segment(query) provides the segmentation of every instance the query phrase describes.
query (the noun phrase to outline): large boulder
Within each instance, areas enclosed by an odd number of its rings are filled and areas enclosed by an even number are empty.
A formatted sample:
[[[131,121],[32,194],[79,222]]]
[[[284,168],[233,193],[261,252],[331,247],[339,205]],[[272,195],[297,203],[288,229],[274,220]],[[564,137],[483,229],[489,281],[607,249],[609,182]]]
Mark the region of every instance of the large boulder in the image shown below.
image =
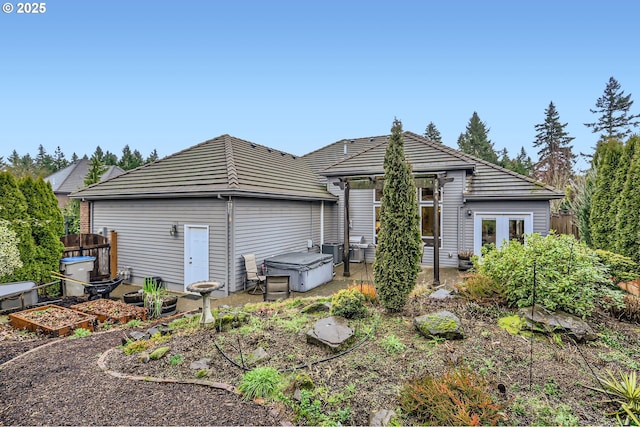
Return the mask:
[[[347,319],[337,316],[331,316],[317,321],[314,325],[312,329],[307,332],[307,342],[324,347],[333,352],[339,352],[347,345],[354,333],[353,329],[349,327]]]
[[[522,317],[526,319],[530,326],[538,330],[548,333],[566,333],[574,338],[578,341],[591,341],[597,339],[597,336],[591,327],[584,321],[580,318],[562,311],[551,312],[537,305],[532,307],[527,307],[519,309],[518,314]]]
[[[427,314],[414,318],[414,325],[423,336],[430,338],[444,338],[449,340],[456,339],[460,339],[464,338],[460,320],[456,315],[448,311],[441,311],[431,314]]]

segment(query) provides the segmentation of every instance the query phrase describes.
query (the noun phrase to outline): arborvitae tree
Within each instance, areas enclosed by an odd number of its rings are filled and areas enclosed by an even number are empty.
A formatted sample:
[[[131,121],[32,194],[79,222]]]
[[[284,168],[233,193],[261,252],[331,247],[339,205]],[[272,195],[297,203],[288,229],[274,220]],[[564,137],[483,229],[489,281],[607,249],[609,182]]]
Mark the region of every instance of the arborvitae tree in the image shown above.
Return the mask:
[[[615,220],[617,227],[616,251],[635,260],[636,262],[640,262],[640,191],[638,191],[638,183],[640,183],[640,137],[634,134],[626,145],[632,144],[635,151],[629,168],[624,187],[620,195],[620,199],[619,208]],[[613,222],[615,218],[609,218]]]
[[[442,140],[441,135],[435,124],[433,122],[429,122],[425,130],[424,135],[426,138],[436,142],[442,143]]]
[[[585,242],[588,246],[593,247],[590,230],[591,226],[590,214],[591,210],[591,201],[593,196],[597,172],[595,166],[591,166],[593,167],[587,171],[585,175],[575,178],[573,186],[573,196],[569,201],[571,210],[574,212],[577,218],[579,232],[581,241]]]
[[[417,200],[417,192],[412,174],[412,168],[405,158],[401,121],[395,120],[391,129],[392,133],[384,158],[384,183],[380,217],[381,222],[374,266],[374,277],[378,295],[385,309],[392,312],[402,310],[410,293],[414,288],[419,270],[421,241],[420,222]]]
[[[64,251],[64,246],[59,239],[64,230],[62,214],[58,207],[57,201],[50,184],[44,181],[41,177],[36,180],[28,177],[21,180],[19,184],[20,189],[27,202],[27,212],[31,220],[31,231],[36,248],[35,255],[35,274],[31,279],[41,283],[48,282],[51,276],[51,271],[58,271],[59,263]]]
[[[59,145],[54,152],[53,160],[53,164],[55,168],[56,171],[64,168],[68,166],[70,164],[69,163],[66,159],[64,154],[61,149]]]
[[[629,113],[630,109],[633,104],[631,100],[631,94],[624,96],[624,91],[621,91],[621,86],[614,77],[610,77],[609,81],[606,86],[603,96],[597,99],[596,104],[596,110],[590,109],[591,113],[600,115],[597,122],[589,123],[585,123],[585,126],[592,128],[593,133],[603,132],[600,135],[601,140],[608,138],[616,138],[620,140],[630,135],[633,127],[637,127],[640,123],[637,119],[640,118],[639,114],[634,115]]]
[[[620,210],[622,201],[622,194],[636,150],[639,150],[638,143],[638,138],[631,137],[623,147],[620,156],[613,181],[609,190],[615,197],[612,205],[608,208],[611,215],[615,218]],[[618,252],[617,248],[619,229],[619,223],[616,222],[616,236],[613,237],[614,241],[614,248],[613,252]]]
[[[158,154],[156,149],[154,149],[149,156],[145,161],[145,163],[151,163],[157,160],[158,160]]]
[[[11,275],[18,268],[22,267],[22,263],[20,259],[20,253],[18,249],[18,241],[15,232],[10,228],[11,224],[7,220],[0,218],[0,278]]]
[[[537,179],[549,185],[562,190],[567,184],[573,175],[573,167],[576,157],[572,151],[572,147],[570,144],[573,139],[565,130],[567,123],[561,124],[558,113],[552,101],[549,105],[545,112],[546,117],[544,123],[534,125],[537,133],[533,146],[539,148],[538,155],[539,160],[535,165],[535,175]]]
[[[481,159],[485,160],[494,164],[498,164],[498,156],[494,149],[493,145],[488,138],[488,134],[489,130],[484,122],[481,121],[476,111],[474,112],[467,125],[465,133],[461,134],[458,140],[459,149],[465,153],[469,154]]]
[[[0,218],[7,220],[10,224],[10,229],[16,234],[22,267],[16,269],[10,274],[0,278],[0,282],[10,282],[17,281],[32,280],[37,271],[37,267],[35,259],[35,245],[31,230],[31,219],[28,213],[26,200],[19,188],[13,175],[7,172],[0,172]]]
[[[85,187],[99,182],[102,176],[106,172],[107,168],[99,159],[95,153],[90,160],[89,169],[85,177],[84,181]]]
[[[611,139],[607,141],[599,143],[593,160],[597,173],[594,185],[594,190],[590,205],[590,230],[592,245],[595,249],[601,249],[610,251],[614,251],[615,235],[615,213],[612,214],[611,208],[615,200],[618,195],[611,192],[611,188],[615,181],[615,176],[622,151],[622,145],[618,140]]]

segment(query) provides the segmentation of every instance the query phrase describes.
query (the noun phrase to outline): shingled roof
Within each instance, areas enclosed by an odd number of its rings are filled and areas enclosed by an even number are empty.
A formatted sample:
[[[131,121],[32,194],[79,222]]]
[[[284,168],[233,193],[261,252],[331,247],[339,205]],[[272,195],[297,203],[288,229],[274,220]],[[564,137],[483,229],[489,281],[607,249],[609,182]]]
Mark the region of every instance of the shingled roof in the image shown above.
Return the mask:
[[[441,143],[435,142],[411,132],[403,132],[405,156],[412,165],[414,173],[430,173],[457,170],[466,170],[469,177],[464,195],[467,200],[559,199],[565,196],[562,192],[540,182],[451,148]],[[333,160],[334,164],[317,172],[327,177],[338,176],[384,175],[383,163],[389,136],[373,137],[339,141],[309,155],[308,161],[315,161],[319,164],[326,164]],[[361,151],[353,153],[344,158],[343,144],[347,141],[347,153],[349,146],[362,147]]]
[[[326,186],[319,185],[317,177],[302,158],[228,135],[222,135],[149,164],[144,165],[108,181],[94,185],[72,194],[76,198],[82,197],[92,200],[99,199],[188,197],[237,196],[319,200],[333,200],[337,198],[326,191]]]
[[[45,178],[46,181],[51,183],[54,194],[69,194],[84,187],[84,181],[89,169],[89,159],[83,158],[52,174]],[[111,166],[101,175],[101,182],[126,172],[118,166]]]

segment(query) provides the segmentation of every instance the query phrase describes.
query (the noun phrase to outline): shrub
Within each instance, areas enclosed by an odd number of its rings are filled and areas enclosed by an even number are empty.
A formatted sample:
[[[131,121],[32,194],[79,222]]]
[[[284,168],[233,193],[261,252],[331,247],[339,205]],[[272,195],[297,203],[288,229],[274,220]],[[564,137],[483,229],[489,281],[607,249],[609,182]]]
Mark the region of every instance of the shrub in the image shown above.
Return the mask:
[[[460,293],[464,296],[473,301],[487,301],[504,300],[504,288],[490,277],[484,274],[474,273],[466,277],[464,281],[456,286]]]
[[[357,284],[354,279],[353,285],[348,286],[348,289],[354,289],[359,292],[364,296],[366,301],[371,303],[375,303],[377,299],[376,290],[372,284],[366,283]]]
[[[282,379],[279,373],[276,369],[269,367],[258,367],[244,374],[240,382],[238,389],[242,393],[245,400],[251,400],[255,398],[268,398],[274,395],[279,389],[282,383]]]
[[[367,314],[367,309],[365,305],[365,298],[363,294],[354,289],[342,289],[333,295],[331,302],[331,314],[334,315],[352,319],[364,318]]]
[[[630,258],[622,255],[607,251],[598,249],[595,252],[601,262],[607,269],[609,275],[612,279],[613,283],[617,283],[623,281],[631,281],[640,277],[640,266]]]
[[[594,252],[583,243],[568,235],[556,235],[552,233],[545,237],[533,233],[525,236],[526,245],[512,239],[498,249],[486,253],[479,265],[478,272],[489,277],[504,287],[506,300],[510,306],[527,307],[533,304],[534,267],[535,267],[536,303],[551,311],[560,310],[584,317],[590,314],[593,309],[596,290],[603,284],[607,283],[606,270],[599,261]]]
[[[408,413],[417,417],[420,422],[435,425],[495,425],[504,418],[503,411],[503,405],[495,402],[488,391],[489,383],[485,377],[468,368],[462,367],[445,373],[442,377],[436,378],[430,374],[412,381],[404,386],[400,393],[399,399],[402,409]]]
[[[627,320],[633,322],[640,322],[640,297],[631,294],[622,295],[622,304],[618,305],[612,305],[609,307],[607,307],[607,311],[615,317],[619,319]]]

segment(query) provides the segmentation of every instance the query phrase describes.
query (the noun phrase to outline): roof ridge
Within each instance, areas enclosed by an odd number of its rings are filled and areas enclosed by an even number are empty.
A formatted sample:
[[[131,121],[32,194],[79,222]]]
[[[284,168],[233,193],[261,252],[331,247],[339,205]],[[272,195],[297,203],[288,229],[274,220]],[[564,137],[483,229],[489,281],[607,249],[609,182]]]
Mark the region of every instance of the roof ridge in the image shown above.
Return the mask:
[[[235,188],[239,188],[239,182],[237,169],[235,164],[233,146],[230,135],[226,134],[224,135],[225,149],[225,157],[227,165],[227,171],[228,183],[229,187]]]

